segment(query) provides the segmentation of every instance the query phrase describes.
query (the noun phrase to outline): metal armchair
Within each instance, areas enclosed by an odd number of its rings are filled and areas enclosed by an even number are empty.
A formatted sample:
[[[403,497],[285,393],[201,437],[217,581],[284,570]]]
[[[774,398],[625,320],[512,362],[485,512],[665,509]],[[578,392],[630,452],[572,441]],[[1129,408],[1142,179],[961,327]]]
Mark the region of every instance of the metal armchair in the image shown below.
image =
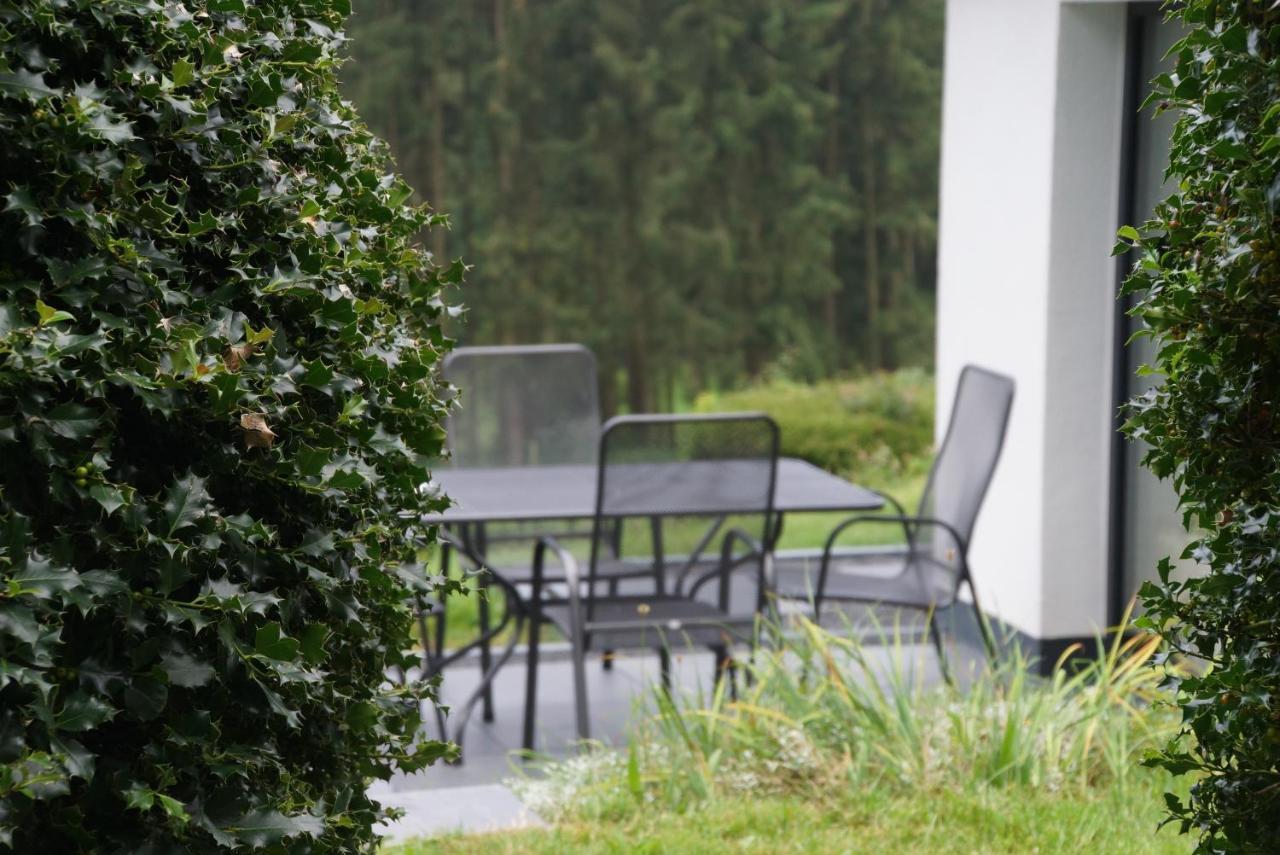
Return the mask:
[[[826,540],[816,582],[784,571],[778,585],[778,595],[793,599],[812,599],[815,616],[820,619],[826,601],[863,602],[924,611],[927,615],[928,631],[948,679],[947,663],[935,611],[956,604],[961,586],[969,586],[973,608],[989,657],[997,650],[985,615],[981,609],[968,558],[968,550],[976,520],[1000,456],[1014,394],[1013,379],[970,364],[962,369],[946,435],[932,466],[920,505],[914,515],[903,514],[901,505],[889,498],[898,513],[854,516],[841,522]],[[854,526],[886,523],[902,527],[906,547],[849,554],[837,548],[842,535]]]
[[[772,523],[779,436],[773,420],[758,414],[692,416],[624,416],[609,421],[602,434],[593,539],[585,573],[575,557],[551,536],[538,539],[532,561],[532,594],[527,601],[530,640],[527,660],[524,747],[532,750],[535,730],[539,649],[536,627],[546,622],[558,628],[571,644],[577,732],[584,740],[590,733],[584,659],[590,650],[653,649],[659,654],[664,680],[669,682],[670,646],[681,643],[711,650],[717,658],[717,677],[732,670],[731,644],[751,640],[759,610],[769,601],[765,546]],[[630,522],[649,528],[650,534],[641,563],[649,563],[656,578],[672,580],[649,594],[621,594],[598,585],[610,562],[628,558],[610,554],[612,526]],[[567,596],[558,602],[545,595],[547,551],[554,553],[566,583]],[[754,570],[754,596],[744,602],[731,591],[731,574],[743,569]],[[704,552],[719,537],[719,559],[704,559]],[[625,543],[646,542],[640,538],[626,538]],[[715,582],[714,596],[703,590]]]
[[[461,347],[448,354],[442,366],[442,378],[461,391],[462,399],[450,414],[446,433],[450,467],[499,471],[507,467],[594,464],[601,422],[596,358],[588,348],[575,344]],[[490,641],[494,637],[489,596],[496,575],[509,612],[518,587],[528,587],[529,567],[494,559],[496,553],[510,553],[546,533],[566,540],[587,538],[591,534],[568,526],[473,525],[461,526],[446,539],[440,560],[446,573],[455,552],[480,572],[479,645],[482,672],[488,673],[492,663]],[[437,671],[442,667],[447,617],[444,602],[418,612],[426,669]],[[491,689],[485,684],[483,718],[488,722],[494,717]],[[435,624],[428,632],[428,616]]]

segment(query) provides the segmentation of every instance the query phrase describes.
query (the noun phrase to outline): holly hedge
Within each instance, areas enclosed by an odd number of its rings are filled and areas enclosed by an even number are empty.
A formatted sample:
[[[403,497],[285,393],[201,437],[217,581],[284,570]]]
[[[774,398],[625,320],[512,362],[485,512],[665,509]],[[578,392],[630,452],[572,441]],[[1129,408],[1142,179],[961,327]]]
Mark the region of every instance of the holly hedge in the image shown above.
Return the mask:
[[[1183,555],[1202,571],[1185,579],[1165,559],[1160,568],[1161,583],[1145,586],[1146,625],[1162,632],[1176,653],[1205,665],[1187,679],[1174,679],[1182,712],[1182,733],[1152,762],[1179,774],[1193,773],[1189,798],[1167,795],[1172,819],[1199,837],[1199,852],[1272,851],[1280,837],[1280,287],[1280,6],[1272,0],[1190,0],[1170,6],[1170,16],[1185,27],[1187,35],[1173,48],[1177,69],[1156,79],[1152,103],[1180,114],[1172,140],[1169,172],[1178,187],[1142,228],[1122,228],[1120,250],[1136,249],[1139,261],[1125,287],[1159,348],[1154,367],[1163,378],[1152,392],[1132,402],[1127,432],[1151,444],[1144,461],[1158,475],[1174,479],[1188,526],[1199,535]]]
[[[433,370],[449,343],[441,332],[441,287],[462,279],[461,264],[438,266],[414,241],[441,217],[406,204],[411,190],[395,177],[387,152],[336,91],[349,0],[27,0],[0,4],[0,591],[0,846],[19,851],[183,852],[265,847],[282,852],[370,852],[381,809],[365,795],[369,779],[424,766],[452,749],[418,736],[418,702],[433,686],[397,687],[386,676],[411,663],[409,598],[446,585],[413,564],[434,535],[419,519],[441,501],[420,489],[441,446],[444,409]]]

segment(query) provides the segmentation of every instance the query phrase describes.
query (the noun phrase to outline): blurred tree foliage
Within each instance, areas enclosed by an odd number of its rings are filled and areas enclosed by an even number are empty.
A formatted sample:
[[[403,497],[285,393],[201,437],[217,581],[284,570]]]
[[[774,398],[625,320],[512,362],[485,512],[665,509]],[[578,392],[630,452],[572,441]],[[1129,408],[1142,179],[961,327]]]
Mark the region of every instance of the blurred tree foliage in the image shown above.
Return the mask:
[[[471,344],[581,340],[600,354],[606,409],[673,409],[701,390],[729,387],[767,372],[809,381],[841,370],[927,364],[931,358],[943,8],[942,0],[483,0],[363,0],[351,22],[354,60],[344,70],[345,91],[376,131],[387,138],[403,172],[431,205],[451,212],[452,229],[427,236],[435,253],[477,262],[465,296],[472,312],[462,338]]]

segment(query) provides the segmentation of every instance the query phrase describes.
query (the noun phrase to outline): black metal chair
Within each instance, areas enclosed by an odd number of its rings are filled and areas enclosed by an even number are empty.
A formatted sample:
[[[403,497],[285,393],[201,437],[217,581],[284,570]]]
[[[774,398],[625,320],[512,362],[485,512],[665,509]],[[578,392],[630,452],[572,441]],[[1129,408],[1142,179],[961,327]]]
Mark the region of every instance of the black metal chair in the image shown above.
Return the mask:
[[[575,344],[460,347],[446,356],[442,368],[443,378],[462,392],[462,398],[449,415],[445,437],[451,466],[471,468],[594,463],[601,422],[596,359],[588,348]]]
[[[589,349],[577,344],[458,347],[444,358],[441,377],[462,395],[449,414],[445,431],[450,467],[498,469],[509,466],[594,464],[601,421],[596,359]],[[441,551],[441,573],[449,573],[454,551],[471,559],[478,570],[497,570],[487,565],[491,545],[522,538],[528,543],[547,530],[535,528],[526,533],[517,527],[497,531],[493,526],[472,525],[447,534]],[[480,665],[484,674],[492,668],[491,640],[511,617],[517,592],[510,585],[528,581],[528,569],[510,568],[500,574],[501,588],[509,604],[499,626],[492,626],[489,593],[494,579],[482,572],[478,579],[483,592],[478,603]],[[432,603],[430,609],[418,607],[418,622],[424,653],[424,671],[437,673],[443,666],[447,618],[446,603]],[[487,686],[483,696],[483,719],[493,720],[492,692]],[[434,622],[434,633],[427,630],[428,617]],[[571,531],[555,532],[568,537]]]
[[[731,644],[751,641],[757,616],[769,601],[765,559],[774,515],[774,496],[779,442],[776,423],[760,413],[692,416],[624,416],[610,420],[602,432],[592,541],[585,574],[572,554],[552,537],[540,538],[534,550],[532,595],[525,604],[530,627],[551,623],[568,639],[572,650],[576,721],[579,738],[588,738],[590,732],[584,658],[589,650],[653,649],[659,652],[664,682],[670,683],[670,647],[686,645],[712,650],[717,659],[717,677],[732,669]],[[658,584],[651,594],[602,593],[601,584],[618,561],[648,567]],[[535,725],[539,647],[536,632],[529,632],[523,746],[532,751]],[[559,603],[545,595],[547,550],[557,555],[568,595]],[[732,590],[730,575],[744,568],[755,570],[752,591]],[[643,547],[637,556],[614,548],[619,544]],[[628,533],[622,538],[613,533],[619,526]]]
[[[977,595],[967,554],[975,523],[1001,453],[1015,388],[1013,379],[970,364],[962,369],[946,435],[933,463],[916,515],[906,515],[899,503],[887,497],[898,513],[853,516],[843,521],[829,534],[815,580],[780,561],[777,566],[779,598],[812,600],[815,618],[820,620],[824,601],[861,602],[923,611],[945,675],[950,678],[935,612],[956,603],[961,585],[969,585],[972,605],[989,657],[996,655],[995,643]],[[906,547],[850,551],[838,548],[841,536],[853,526],[886,523],[902,528]]]
[[[448,354],[442,366],[442,378],[460,392],[460,399],[450,413],[445,434],[450,467],[474,469],[578,465],[595,467],[601,425],[596,357],[587,347],[575,344],[461,347]],[[450,533],[441,552],[442,572],[448,573],[454,551],[470,560],[480,572],[476,580],[482,592],[478,605],[480,667],[487,674],[493,662],[490,642],[495,636],[489,595],[496,587],[503,593],[508,604],[499,627],[509,621],[519,589],[527,590],[532,578],[529,566],[521,564],[537,536],[552,535],[565,542],[590,539],[591,529],[551,522],[466,525]],[[438,671],[442,667],[447,620],[446,603],[435,603],[430,610],[418,609],[426,670]],[[647,572],[614,563],[612,585],[617,586],[618,579]],[[494,720],[492,690],[486,683],[482,712],[484,721]],[[428,615],[434,622],[434,633],[427,632]],[[434,634],[434,653],[427,641]]]

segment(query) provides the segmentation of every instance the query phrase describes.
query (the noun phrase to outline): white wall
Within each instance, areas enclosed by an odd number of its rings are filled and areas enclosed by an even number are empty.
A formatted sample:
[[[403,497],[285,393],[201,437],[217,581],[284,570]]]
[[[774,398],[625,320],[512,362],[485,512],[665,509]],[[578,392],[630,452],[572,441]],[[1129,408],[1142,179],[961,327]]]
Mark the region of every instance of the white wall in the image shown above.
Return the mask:
[[[943,430],[957,376],[964,363],[977,363],[1013,376],[1018,385],[1005,451],[975,533],[970,555],[983,607],[1018,629],[1042,639],[1090,634],[1105,624],[1107,600],[1107,514],[1111,416],[1111,355],[1115,266],[1109,256],[1118,213],[1126,14],[1123,4],[1063,3],[1058,0],[948,0],[944,90],[938,293],[938,424]]]

